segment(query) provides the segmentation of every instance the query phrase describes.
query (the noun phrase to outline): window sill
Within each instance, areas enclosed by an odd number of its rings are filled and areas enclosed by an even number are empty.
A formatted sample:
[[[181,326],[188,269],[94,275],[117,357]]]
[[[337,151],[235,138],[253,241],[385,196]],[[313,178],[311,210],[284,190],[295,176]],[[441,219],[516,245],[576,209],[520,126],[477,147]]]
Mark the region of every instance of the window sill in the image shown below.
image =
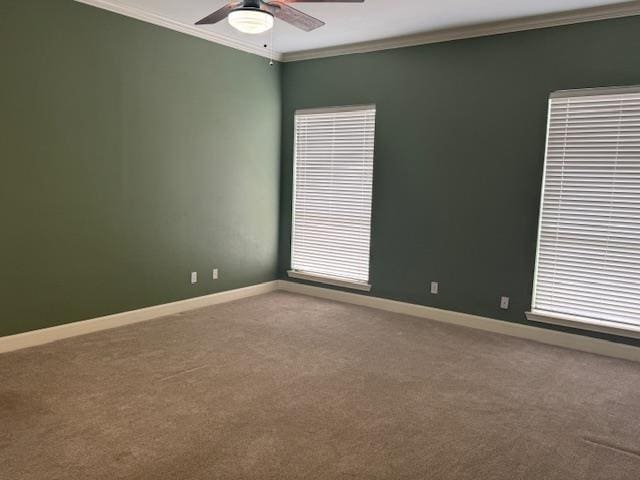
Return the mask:
[[[569,315],[535,310],[530,312],[526,312],[526,316],[529,321],[540,322],[591,331],[632,338],[636,338],[640,339],[640,326],[618,323],[610,321],[599,320]]]
[[[370,292],[371,290],[371,285],[363,282],[344,280],[336,278],[307,273],[293,270],[289,270],[287,273],[290,278],[305,280],[324,284],[356,290]]]

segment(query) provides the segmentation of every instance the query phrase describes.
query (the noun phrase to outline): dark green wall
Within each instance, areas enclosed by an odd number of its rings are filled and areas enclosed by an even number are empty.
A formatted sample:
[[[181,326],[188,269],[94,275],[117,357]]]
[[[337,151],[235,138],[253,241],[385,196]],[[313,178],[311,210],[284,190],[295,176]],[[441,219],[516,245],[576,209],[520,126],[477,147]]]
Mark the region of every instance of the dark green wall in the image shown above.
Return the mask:
[[[372,295],[517,322],[525,322],[524,312],[530,308],[535,258],[538,210],[544,155],[547,101],[552,90],[640,83],[640,17],[628,18],[378,52],[285,64],[283,72],[283,156],[280,245],[280,276],[285,278],[290,259],[293,117],[295,109],[369,103],[377,103],[377,123],[372,230],[371,271]],[[430,280],[440,280],[440,294],[434,297],[427,292]],[[500,295],[511,297],[510,311],[499,310]]]
[[[606,21],[358,55],[302,62],[270,67],[264,59],[67,0],[0,0],[0,252],[1,336],[258,283],[277,278],[278,216],[280,212],[279,276],[289,268],[293,111],[300,108],[375,102],[378,106],[371,271],[372,295],[519,322],[530,305],[548,93],[560,89],[640,83],[640,17]],[[441,281],[441,294],[433,297],[426,292],[429,280]],[[512,304],[508,313],[497,308],[500,295],[510,295]],[[200,283],[190,286],[189,272],[199,271]],[[221,280],[210,280],[210,269],[220,267]],[[282,138],[278,120],[283,105]],[[280,178],[280,145],[283,152]]]
[[[67,0],[0,0],[0,228],[1,303],[0,336],[259,283],[276,278],[280,127],[280,71],[264,59]],[[191,287],[189,280],[190,271],[199,271],[200,283]],[[210,271],[220,267],[221,279],[214,283]]]

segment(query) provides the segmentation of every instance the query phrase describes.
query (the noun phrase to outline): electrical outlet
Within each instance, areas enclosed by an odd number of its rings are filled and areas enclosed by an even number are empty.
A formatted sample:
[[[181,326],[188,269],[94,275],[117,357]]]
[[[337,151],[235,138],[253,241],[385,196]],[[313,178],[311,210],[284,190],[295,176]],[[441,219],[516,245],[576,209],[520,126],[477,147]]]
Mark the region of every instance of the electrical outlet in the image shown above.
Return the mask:
[[[191,284],[196,284],[198,280],[198,276],[197,272],[192,272],[191,275]]]
[[[212,274],[212,279],[214,280],[218,280],[219,276],[219,270],[216,268],[214,268]]]
[[[509,297],[503,296],[501,298],[500,304],[500,308],[505,310],[509,309],[509,301],[510,301]]]
[[[438,294],[439,292],[439,283],[432,280],[430,288],[430,293],[433,294]]]

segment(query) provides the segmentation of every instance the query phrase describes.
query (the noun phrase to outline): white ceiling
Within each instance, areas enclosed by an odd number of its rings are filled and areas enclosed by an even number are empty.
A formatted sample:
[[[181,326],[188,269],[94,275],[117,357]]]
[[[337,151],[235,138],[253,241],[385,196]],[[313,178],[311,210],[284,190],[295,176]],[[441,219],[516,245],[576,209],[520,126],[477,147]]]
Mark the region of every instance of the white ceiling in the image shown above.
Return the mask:
[[[326,25],[312,32],[303,32],[277,19],[274,30],[274,51],[282,54],[339,46],[435,31],[458,27],[608,5],[621,4],[620,0],[365,0],[364,3],[343,4],[339,3],[298,3],[295,7],[326,22]],[[229,0],[78,0],[118,11],[142,11],[149,15],[191,28],[195,22],[226,4]],[[269,42],[269,34],[256,36],[239,34],[224,21],[216,25],[196,27],[204,33],[228,40],[227,44],[244,44],[254,50]]]

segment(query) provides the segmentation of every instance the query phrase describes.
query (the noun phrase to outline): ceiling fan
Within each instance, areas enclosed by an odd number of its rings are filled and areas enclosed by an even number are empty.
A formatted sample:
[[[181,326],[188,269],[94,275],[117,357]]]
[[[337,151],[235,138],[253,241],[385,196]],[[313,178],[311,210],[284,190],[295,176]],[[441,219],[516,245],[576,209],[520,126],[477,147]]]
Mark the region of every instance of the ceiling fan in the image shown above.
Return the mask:
[[[229,3],[210,15],[197,22],[196,25],[203,25],[214,24],[226,18],[233,27],[243,33],[256,34],[263,33],[273,28],[274,17],[284,21],[300,29],[308,32],[323,26],[324,22],[290,6],[291,3],[363,3],[365,0],[276,0],[272,1],[258,0],[242,0]]]

